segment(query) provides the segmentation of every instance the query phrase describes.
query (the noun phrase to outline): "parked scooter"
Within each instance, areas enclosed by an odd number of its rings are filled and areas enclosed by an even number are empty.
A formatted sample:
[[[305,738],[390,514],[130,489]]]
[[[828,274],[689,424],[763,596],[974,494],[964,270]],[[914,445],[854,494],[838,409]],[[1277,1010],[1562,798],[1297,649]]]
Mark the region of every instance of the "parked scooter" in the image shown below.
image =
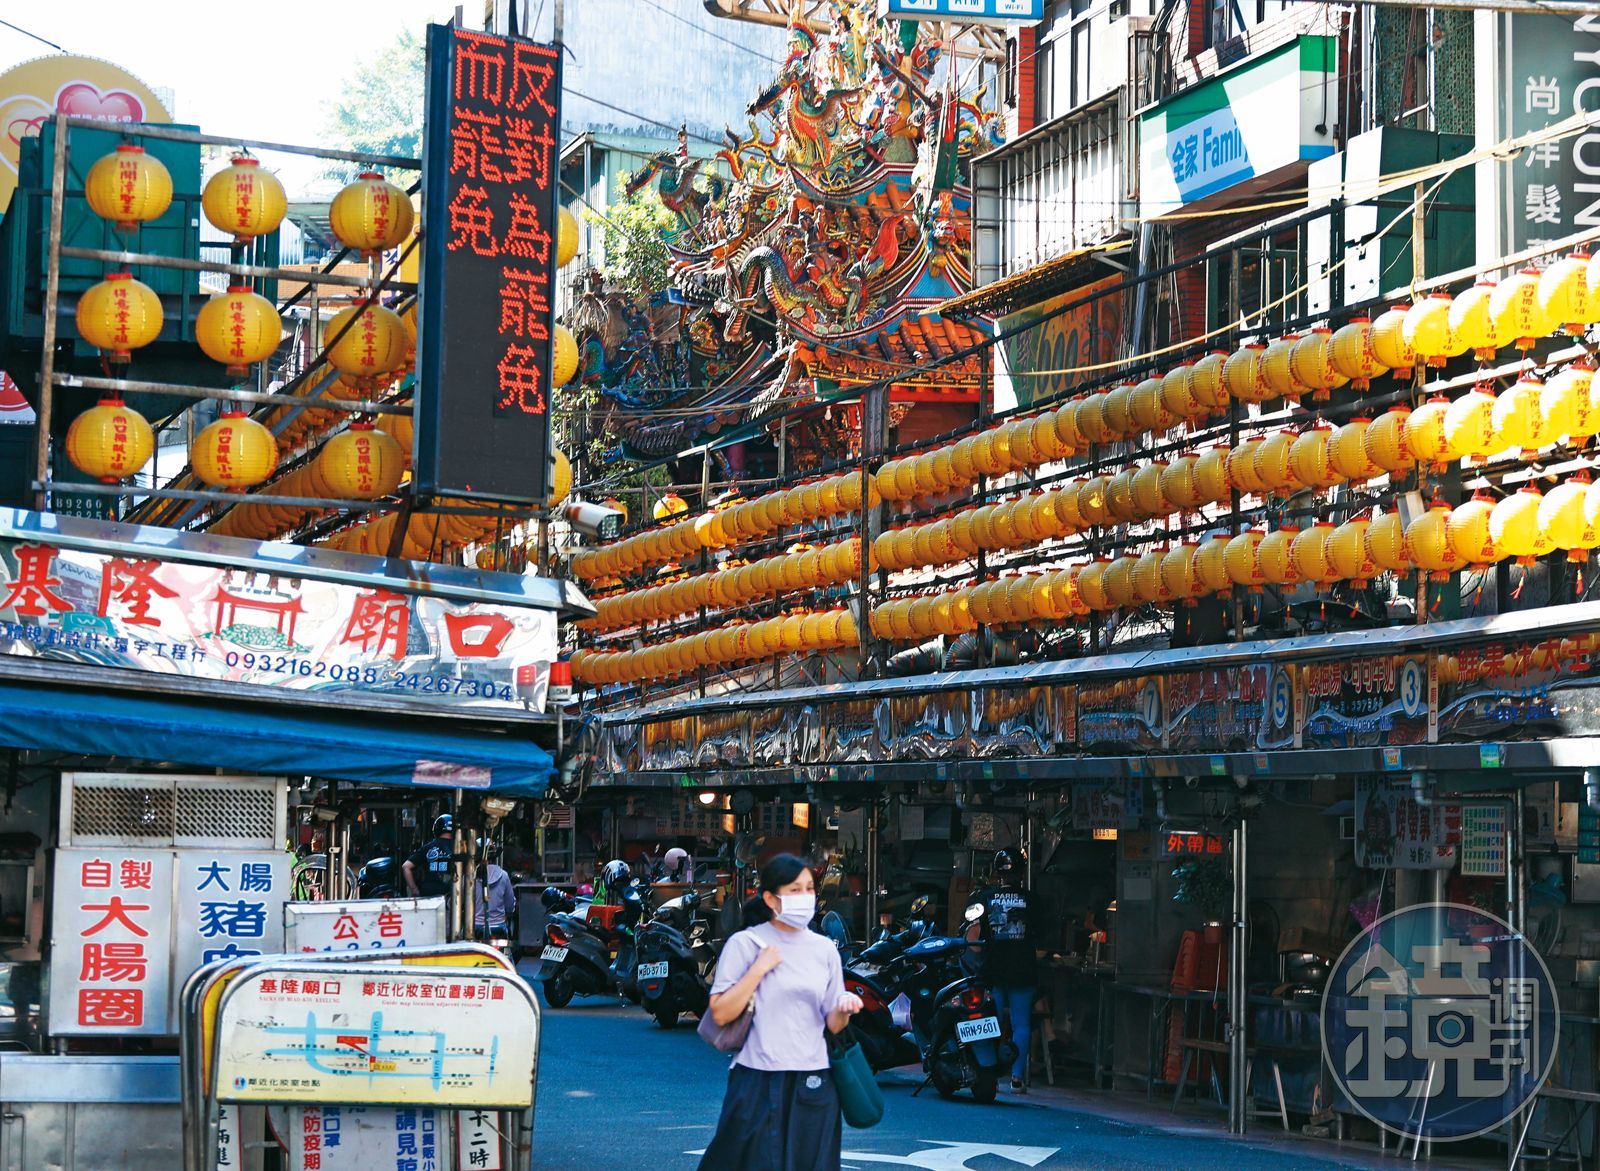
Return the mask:
[[[925,1023],[919,1022],[919,1034],[924,1037],[923,1064],[930,1080],[942,1097],[952,1097],[963,1088],[969,1088],[977,1101],[987,1103],[995,1100],[999,1079],[1016,1058],[1016,1047],[1009,1039],[1003,1038],[997,1009],[990,990],[962,964],[963,974],[939,990],[933,999],[932,1012]],[[963,961],[971,944],[962,937],[936,940],[950,946],[949,955],[960,949]],[[966,909],[964,920],[970,925],[983,915],[983,906],[975,903]],[[933,952],[934,938],[908,948],[908,956],[921,947]]]
[[[399,859],[389,856],[372,858],[358,870],[356,888],[358,897],[364,899],[391,899],[399,897],[401,893],[398,881]]]
[[[702,1015],[707,1008],[716,955],[708,921],[697,913],[701,896],[692,890],[663,904],[640,932],[638,943],[638,979],[642,1004],[663,1029],[675,1028],[683,1012]]]
[[[638,949],[638,936],[641,922],[647,917],[648,905],[640,880],[634,879],[620,896],[621,911],[618,917],[616,933],[616,954],[609,970],[620,993],[634,1004],[641,1003],[641,993],[637,977]]]
[[[845,988],[861,998],[864,1006],[851,1023],[872,1069],[878,1071],[921,1062],[921,1046],[914,1031],[912,1011],[913,997],[931,995],[930,984],[942,984],[942,971],[925,980],[923,963],[903,961],[908,949],[928,937],[932,925],[918,921],[898,933],[879,939],[861,950],[853,957],[845,960],[843,976]]]
[[[540,953],[541,964],[534,979],[542,984],[546,1003],[555,1010],[567,1007],[575,995],[614,995],[616,983],[611,971],[610,936],[590,926],[583,916],[588,904],[579,905],[556,888],[550,886],[540,896],[547,913],[544,945]]]

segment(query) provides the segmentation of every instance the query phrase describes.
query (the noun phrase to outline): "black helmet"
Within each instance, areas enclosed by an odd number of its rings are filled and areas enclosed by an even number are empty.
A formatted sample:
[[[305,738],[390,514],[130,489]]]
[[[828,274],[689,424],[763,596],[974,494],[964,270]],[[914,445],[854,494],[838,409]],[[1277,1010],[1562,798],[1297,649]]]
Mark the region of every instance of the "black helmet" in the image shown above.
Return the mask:
[[[433,822],[433,836],[440,837],[454,834],[454,820],[452,814],[440,814]]]
[[[625,861],[617,859],[606,864],[601,873],[601,880],[604,884],[608,892],[619,892],[626,887],[632,875],[631,869]]]
[[[555,886],[549,886],[541,893],[540,902],[547,911],[552,911],[566,900],[565,894]]]
[[[1017,859],[1010,850],[1001,849],[995,854],[992,865],[992,872],[997,875],[1010,875],[1015,872],[1017,865]]]

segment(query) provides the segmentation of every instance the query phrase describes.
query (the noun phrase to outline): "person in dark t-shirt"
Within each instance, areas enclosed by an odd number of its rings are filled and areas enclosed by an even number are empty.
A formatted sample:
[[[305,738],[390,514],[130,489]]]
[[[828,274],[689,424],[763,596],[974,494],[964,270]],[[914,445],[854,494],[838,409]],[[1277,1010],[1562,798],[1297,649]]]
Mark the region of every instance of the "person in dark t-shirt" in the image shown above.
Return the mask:
[[[408,891],[412,897],[434,897],[444,895],[449,891],[451,865],[454,852],[453,834],[454,830],[453,817],[447,813],[435,819],[432,839],[413,853],[402,866],[402,873]]]
[[[969,937],[981,943],[980,977],[993,993],[1001,1020],[1009,1019],[1012,1038],[1019,1051],[1012,1069],[1011,1090],[1026,1093],[1025,1081],[1031,1040],[1031,1013],[1038,981],[1036,936],[1028,891],[1019,884],[1020,868],[1014,854],[1003,849],[995,855],[990,885],[973,894],[973,901],[985,910],[969,931]]]

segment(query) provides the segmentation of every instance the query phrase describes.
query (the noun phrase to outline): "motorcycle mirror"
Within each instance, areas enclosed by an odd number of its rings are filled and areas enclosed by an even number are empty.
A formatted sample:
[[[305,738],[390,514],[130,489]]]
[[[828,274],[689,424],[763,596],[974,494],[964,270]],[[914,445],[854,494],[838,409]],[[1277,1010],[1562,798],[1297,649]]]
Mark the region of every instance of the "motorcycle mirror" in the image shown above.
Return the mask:
[[[965,909],[964,916],[964,920],[969,923],[975,922],[983,916],[984,912],[983,904],[975,903],[970,905]]]
[[[920,916],[927,908],[930,902],[928,895],[920,895],[913,900],[910,906],[910,911],[913,916]]]

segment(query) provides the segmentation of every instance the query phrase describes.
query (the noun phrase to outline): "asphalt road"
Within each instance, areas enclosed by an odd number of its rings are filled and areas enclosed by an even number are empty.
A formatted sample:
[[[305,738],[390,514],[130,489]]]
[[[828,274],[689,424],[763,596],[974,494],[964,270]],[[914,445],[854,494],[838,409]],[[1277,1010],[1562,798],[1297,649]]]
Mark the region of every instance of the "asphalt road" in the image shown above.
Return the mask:
[[[1060,1095],[1002,1096],[997,1103],[984,1107],[966,1099],[942,1101],[931,1088],[913,1099],[914,1079],[893,1072],[880,1080],[886,1095],[886,1119],[871,1131],[844,1130],[844,1168],[862,1171],[893,1165],[939,1171],[1003,1171],[1007,1168],[1112,1169],[1119,1171],[1263,1171],[1294,1168],[1298,1171],[1341,1171],[1378,1165],[1357,1154],[1346,1161],[1330,1148],[1307,1144],[1273,1146],[1262,1140],[1232,1140],[1220,1133],[1220,1116],[1186,1124],[1176,1116],[1172,1126],[1141,1124],[1106,1116],[1117,1099],[1084,1094],[1073,1107],[1060,1104]],[[564,1011],[545,1010],[534,1164],[543,1171],[593,1171],[616,1168],[691,1171],[714,1129],[726,1078],[727,1060],[698,1039],[688,1016],[674,1032],[663,1031],[639,1009],[613,1001],[580,998]]]

